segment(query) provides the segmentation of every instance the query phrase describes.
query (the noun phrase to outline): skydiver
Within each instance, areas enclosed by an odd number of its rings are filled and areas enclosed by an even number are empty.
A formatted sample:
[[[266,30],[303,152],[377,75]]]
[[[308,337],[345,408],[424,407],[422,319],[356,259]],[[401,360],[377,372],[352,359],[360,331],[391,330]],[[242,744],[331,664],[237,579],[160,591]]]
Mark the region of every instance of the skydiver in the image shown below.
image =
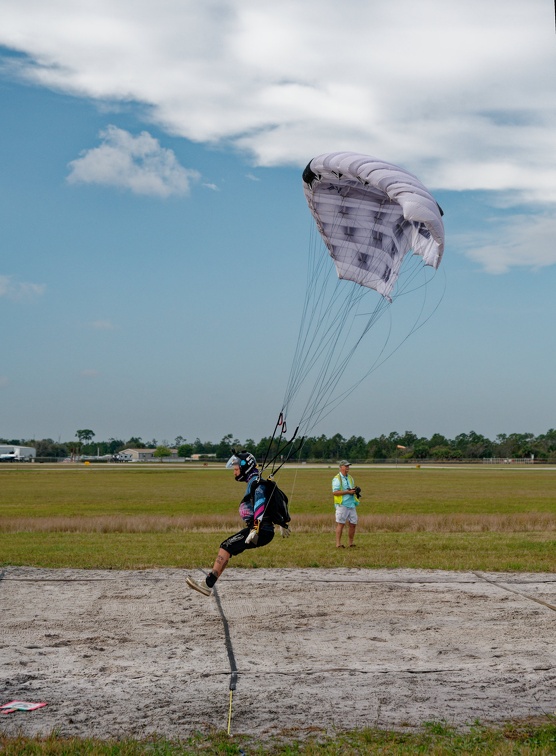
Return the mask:
[[[274,524],[267,518],[263,517],[266,506],[266,497],[264,487],[259,485],[260,475],[255,457],[247,451],[241,451],[231,457],[226,466],[233,469],[236,481],[247,483],[246,490],[239,507],[239,513],[246,525],[243,529],[228,538],[221,543],[212,571],[207,576],[204,582],[199,582],[188,575],[186,582],[188,586],[206,596],[210,596],[217,579],[221,576],[231,557],[239,554],[248,549],[258,548],[266,545],[271,542],[274,536]]]

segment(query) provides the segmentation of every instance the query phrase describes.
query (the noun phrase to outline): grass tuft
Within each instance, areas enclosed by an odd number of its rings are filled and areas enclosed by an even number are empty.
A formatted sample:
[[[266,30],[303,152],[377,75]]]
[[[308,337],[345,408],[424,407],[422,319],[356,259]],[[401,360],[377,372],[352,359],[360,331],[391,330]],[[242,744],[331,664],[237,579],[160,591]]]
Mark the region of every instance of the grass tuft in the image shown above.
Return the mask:
[[[262,739],[239,734],[232,737],[223,732],[199,733],[182,740],[171,740],[155,737],[143,740],[110,740],[65,738],[55,734],[42,738],[0,736],[0,752],[5,756],[180,756],[203,753],[221,756],[247,754],[258,756],[265,754],[273,756],[360,756],[366,754],[380,754],[384,756],[423,754],[435,756],[449,756],[453,754],[491,754],[497,756],[510,756],[525,755],[545,756],[556,753],[556,725],[552,716],[542,719],[508,723],[501,727],[487,726],[477,722],[459,730],[445,722],[428,722],[410,731],[396,731],[371,728],[349,731],[338,730],[331,734],[316,732],[311,727],[305,732],[287,731]]]

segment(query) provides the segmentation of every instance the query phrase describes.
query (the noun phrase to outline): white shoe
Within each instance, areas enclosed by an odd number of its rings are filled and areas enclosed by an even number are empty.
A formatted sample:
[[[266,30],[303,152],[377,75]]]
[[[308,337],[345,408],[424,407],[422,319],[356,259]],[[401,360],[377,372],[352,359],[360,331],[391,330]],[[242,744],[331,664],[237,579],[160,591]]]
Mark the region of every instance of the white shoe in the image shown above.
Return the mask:
[[[212,592],[212,589],[202,583],[198,582],[189,576],[186,579],[186,584],[191,588],[197,591],[206,596],[211,596]]]

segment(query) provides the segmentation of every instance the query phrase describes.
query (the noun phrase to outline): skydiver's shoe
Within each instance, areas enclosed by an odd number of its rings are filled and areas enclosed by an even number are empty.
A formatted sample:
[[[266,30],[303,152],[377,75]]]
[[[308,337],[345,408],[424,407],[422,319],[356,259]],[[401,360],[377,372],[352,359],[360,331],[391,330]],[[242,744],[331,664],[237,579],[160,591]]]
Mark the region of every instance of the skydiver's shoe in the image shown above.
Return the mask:
[[[186,584],[191,588],[206,596],[211,596],[213,590],[207,587],[204,583],[200,583],[195,580],[189,576],[186,579]]]

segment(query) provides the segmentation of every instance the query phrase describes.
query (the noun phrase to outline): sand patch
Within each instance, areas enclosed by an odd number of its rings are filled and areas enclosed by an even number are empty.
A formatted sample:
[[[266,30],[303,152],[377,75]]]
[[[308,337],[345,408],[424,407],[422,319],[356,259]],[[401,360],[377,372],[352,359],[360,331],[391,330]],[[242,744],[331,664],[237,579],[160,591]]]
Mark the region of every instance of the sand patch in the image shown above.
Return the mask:
[[[5,568],[0,583],[0,705],[13,699],[48,702],[44,709],[0,716],[0,732],[46,735],[54,729],[64,736],[143,737],[155,732],[168,737],[183,737],[197,730],[227,729],[230,685],[234,665],[238,673],[232,708],[232,732],[258,734],[296,728],[348,729],[363,726],[410,727],[435,719],[462,726],[478,719],[486,723],[554,712],[556,705],[556,574],[477,573],[418,570],[308,569],[229,569],[217,585],[217,597],[206,598],[185,587],[185,571],[173,569],[134,571]]]

